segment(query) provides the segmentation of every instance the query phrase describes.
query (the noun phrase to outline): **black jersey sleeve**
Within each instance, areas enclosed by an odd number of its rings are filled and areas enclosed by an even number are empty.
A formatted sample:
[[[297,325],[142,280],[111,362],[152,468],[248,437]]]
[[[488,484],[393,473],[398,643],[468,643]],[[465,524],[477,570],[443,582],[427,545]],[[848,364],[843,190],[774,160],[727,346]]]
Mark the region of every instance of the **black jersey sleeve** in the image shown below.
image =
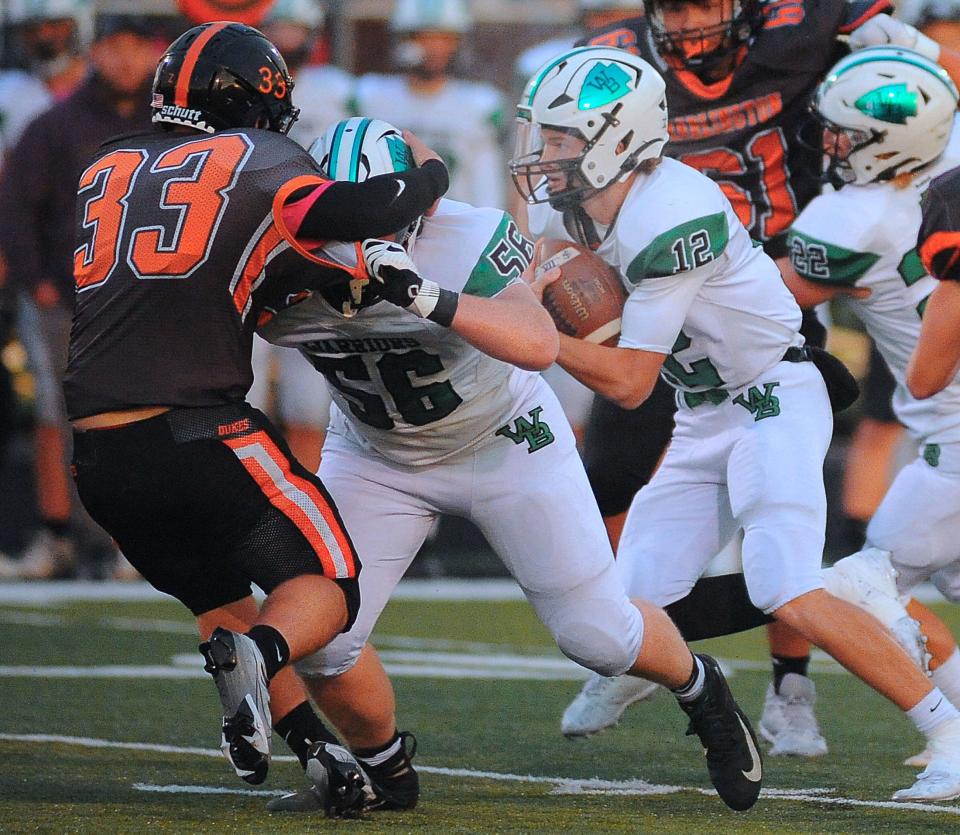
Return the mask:
[[[928,273],[941,280],[960,281],[960,169],[954,169],[935,179],[924,195],[922,203],[922,222],[918,237],[918,249],[923,264]]]
[[[849,34],[858,28],[875,15],[883,13],[892,15],[895,11],[892,3],[887,0],[848,0],[843,4],[844,15],[838,31],[842,34]]]
[[[446,166],[436,160],[429,160],[421,167],[402,172],[380,175],[360,183],[345,181],[327,181],[317,178],[284,194],[279,208],[283,227],[294,237],[301,240],[320,241],[336,240],[351,241],[391,234],[410,224],[426,211],[447,189],[449,183]]]

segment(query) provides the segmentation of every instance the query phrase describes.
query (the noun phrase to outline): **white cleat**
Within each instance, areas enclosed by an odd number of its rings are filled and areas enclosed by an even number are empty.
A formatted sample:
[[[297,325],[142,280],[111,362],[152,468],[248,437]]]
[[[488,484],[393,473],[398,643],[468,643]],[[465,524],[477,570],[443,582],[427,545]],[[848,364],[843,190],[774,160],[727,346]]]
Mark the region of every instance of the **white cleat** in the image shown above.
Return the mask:
[[[571,738],[591,736],[617,724],[625,709],[635,702],[652,698],[659,685],[644,679],[631,676],[604,677],[594,673],[565,711],[561,720],[561,731],[564,736]]]
[[[891,799],[897,801],[917,801],[950,800],[960,797],[960,718],[954,718],[940,725],[928,739],[929,763],[911,787],[895,792]]]
[[[772,683],[768,686],[762,716],[758,727],[760,735],[773,745],[768,754],[776,756],[818,757],[828,753],[828,746],[820,731],[814,711],[816,692],[814,684],[808,677],[788,672],[782,679],[779,693],[776,692]]]
[[[896,583],[897,573],[890,561],[890,552],[873,547],[868,547],[835,563],[832,567],[822,571],[821,576],[828,592],[855,605],[871,614],[884,625],[922,671],[929,676],[929,655],[926,648],[927,639],[922,632],[919,623],[910,616],[900,600]]]
[[[926,767],[930,763],[932,756],[930,749],[927,747],[922,751],[905,759],[902,765],[920,768]]]

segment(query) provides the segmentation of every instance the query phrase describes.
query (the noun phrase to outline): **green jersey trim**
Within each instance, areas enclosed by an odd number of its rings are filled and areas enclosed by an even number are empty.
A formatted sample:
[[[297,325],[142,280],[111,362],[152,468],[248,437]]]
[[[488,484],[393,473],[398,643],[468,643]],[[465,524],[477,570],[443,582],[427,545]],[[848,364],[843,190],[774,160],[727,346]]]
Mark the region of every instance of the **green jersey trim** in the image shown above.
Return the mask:
[[[659,235],[633,259],[627,268],[626,275],[631,283],[638,284],[644,279],[668,276],[698,268],[712,261],[724,252],[729,239],[729,229],[725,212],[719,212],[685,222]]]
[[[498,225],[476,263],[462,292],[469,295],[488,298],[496,295],[510,284],[518,280],[531,259],[534,246],[522,236],[511,216],[504,213]]]
[[[804,234],[792,228],[788,234],[787,245],[793,267],[802,278],[817,283],[835,286],[852,286],[875,265],[881,256],[874,253],[853,251]]]

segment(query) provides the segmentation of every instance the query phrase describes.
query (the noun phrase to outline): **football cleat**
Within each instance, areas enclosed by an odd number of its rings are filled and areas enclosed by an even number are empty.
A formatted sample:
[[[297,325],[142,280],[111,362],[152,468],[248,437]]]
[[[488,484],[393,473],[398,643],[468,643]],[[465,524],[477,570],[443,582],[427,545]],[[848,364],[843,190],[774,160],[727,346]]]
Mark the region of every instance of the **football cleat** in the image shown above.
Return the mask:
[[[313,793],[322,800],[322,806],[326,815],[332,818],[355,818],[359,817],[371,793],[363,772],[353,756],[345,747],[331,743],[319,742],[311,746],[306,765],[306,774],[313,784]]]
[[[336,744],[319,742],[311,746],[306,765],[306,772],[313,785],[306,789],[284,795],[269,801],[266,808],[270,812],[322,812],[330,818],[358,818],[374,796],[374,792],[353,755],[345,747]]]
[[[826,590],[834,596],[846,600],[871,614],[889,630],[919,668],[929,675],[929,656],[926,646],[926,638],[921,631],[920,624],[910,616],[901,602],[896,584],[897,574],[890,561],[890,552],[873,547],[869,547],[840,560],[831,567],[823,570],[821,574]]]
[[[568,738],[589,737],[617,724],[627,707],[635,702],[651,699],[659,686],[655,683],[632,676],[604,677],[594,673],[587,681],[581,691],[565,710],[561,719],[561,733]]]
[[[221,742],[221,749],[240,777],[249,783],[256,785],[264,781],[269,770],[272,733],[268,683],[264,661],[256,643],[245,635],[217,627],[209,641],[200,644],[199,649],[205,660],[204,670],[213,676],[224,711]]]
[[[373,797],[369,798],[365,806],[365,811],[401,811],[416,808],[419,796],[419,777],[411,762],[417,747],[416,738],[411,732],[400,732],[400,750],[382,763],[374,765],[362,762],[362,767],[368,779],[373,792]]]
[[[813,681],[802,675],[788,673],[783,677],[778,694],[772,683],[768,686],[762,714],[758,729],[761,736],[773,745],[768,754],[775,756],[819,757],[828,753],[827,744],[820,731],[814,711],[816,691]]]
[[[711,781],[721,799],[734,811],[745,811],[754,805],[760,794],[763,773],[762,760],[750,722],[734,700],[718,663],[710,656],[698,654],[706,675],[703,692],[693,701],[678,703],[691,720],[686,735],[697,735],[704,747]]]
[[[928,739],[929,762],[911,787],[895,792],[892,799],[896,801],[914,801],[951,800],[960,797],[960,718],[953,718],[936,727]]]
[[[410,761],[416,751],[416,739],[410,732],[400,732],[401,749],[382,764],[377,765],[357,764],[365,778],[365,784],[362,811],[401,811],[415,808],[419,798],[419,778]],[[267,810],[271,812],[311,812],[326,811],[326,791],[321,781],[307,789],[285,795],[267,802]]]

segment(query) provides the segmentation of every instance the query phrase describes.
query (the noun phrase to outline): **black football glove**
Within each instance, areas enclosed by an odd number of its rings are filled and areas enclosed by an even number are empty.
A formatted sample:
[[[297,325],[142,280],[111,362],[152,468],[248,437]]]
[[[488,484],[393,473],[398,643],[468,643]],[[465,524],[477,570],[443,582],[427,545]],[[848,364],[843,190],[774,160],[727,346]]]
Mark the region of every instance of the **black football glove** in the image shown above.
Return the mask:
[[[420,317],[428,319],[449,328],[456,311],[459,299],[459,294],[442,288],[434,282],[420,276],[415,265],[404,248],[399,243],[369,238],[361,244],[365,264],[373,282],[380,285],[379,297]]]

